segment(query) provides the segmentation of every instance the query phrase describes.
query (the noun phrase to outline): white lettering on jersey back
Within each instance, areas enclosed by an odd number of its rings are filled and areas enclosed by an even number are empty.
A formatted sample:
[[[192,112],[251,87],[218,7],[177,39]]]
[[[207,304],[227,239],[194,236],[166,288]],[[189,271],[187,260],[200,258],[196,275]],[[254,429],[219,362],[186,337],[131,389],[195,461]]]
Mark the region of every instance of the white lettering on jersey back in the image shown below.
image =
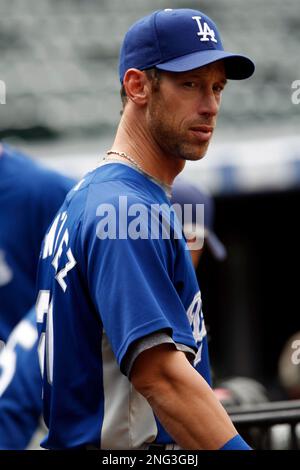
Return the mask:
[[[51,263],[55,270],[57,272],[59,260],[62,254],[63,250],[64,243],[67,248],[69,241],[69,233],[67,228],[64,233],[57,249],[53,258],[52,263]]]
[[[50,229],[45,238],[43,253],[42,258],[44,259],[48,257],[48,256],[52,256],[53,252],[56,248],[57,243],[61,232],[67,219],[67,214],[68,213],[64,212],[63,213],[59,213],[52,224]],[[57,233],[58,225],[60,223],[58,232]]]
[[[153,442],[158,432],[156,423],[152,409],[145,398],[137,392],[128,379],[121,372],[111,348],[110,344],[104,331],[103,333],[102,343],[103,377],[104,399],[104,415],[101,433],[101,449],[139,449],[146,443]]]
[[[201,43],[202,42],[211,41],[216,43],[218,42],[216,38],[215,37],[215,31],[209,27],[209,25],[205,22],[201,23],[201,16],[195,16],[191,18],[194,19],[197,23],[199,30],[197,34],[200,38]]]
[[[67,288],[67,284],[64,280],[68,273],[76,264],[77,263],[70,248],[69,248],[67,252],[68,261],[64,268],[59,271],[55,277],[55,278],[58,282],[62,288],[64,292],[65,292]]]
[[[10,267],[7,263],[5,259],[5,254],[3,250],[0,250],[0,287],[1,287],[8,284],[13,278],[13,273]]]
[[[68,228],[66,228],[59,243],[58,242],[60,236],[67,219],[67,214],[68,213],[64,212],[57,215],[48,233],[45,238],[43,253],[42,258],[44,259],[50,256],[54,255],[51,263],[55,270],[56,275],[55,278],[62,288],[65,293],[67,285],[64,279],[67,275],[70,270],[76,265],[76,261],[71,250],[68,246],[69,242],[69,233]],[[58,272],[57,272],[60,259],[65,248],[68,260],[64,267]]]
[[[43,324],[45,315],[47,316],[49,311],[50,303],[50,290],[40,290],[37,299],[35,308],[36,312],[36,319],[37,323]],[[44,331],[40,336],[38,345],[38,349],[39,363],[42,377],[44,373],[44,358],[45,350],[46,334]]]

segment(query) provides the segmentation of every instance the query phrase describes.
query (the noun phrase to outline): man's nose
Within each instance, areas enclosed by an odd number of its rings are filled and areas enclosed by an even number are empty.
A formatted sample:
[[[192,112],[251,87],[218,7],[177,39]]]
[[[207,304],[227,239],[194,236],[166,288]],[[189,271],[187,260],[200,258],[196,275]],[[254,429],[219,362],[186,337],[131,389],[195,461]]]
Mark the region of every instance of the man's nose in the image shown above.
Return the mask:
[[[201,94],[199,98],[198,109],[198,114],[201,115],[216,116],[218,113],[220,105],[220,103],[218,99],[215,95],[213,91],[209,92],[201,93]]]

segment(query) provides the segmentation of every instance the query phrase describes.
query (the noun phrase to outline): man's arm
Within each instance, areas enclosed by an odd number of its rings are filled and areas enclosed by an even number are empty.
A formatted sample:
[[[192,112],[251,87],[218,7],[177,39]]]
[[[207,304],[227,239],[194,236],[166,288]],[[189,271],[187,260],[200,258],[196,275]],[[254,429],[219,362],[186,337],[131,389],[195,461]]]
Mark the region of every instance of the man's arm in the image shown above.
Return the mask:
[[[162,344],[141,353],[135,361],[132,368],[130,379],[136,389],[147,399],[155,414],[176,443],[184,449],[218,449],[238,434],[229,417],[212,390],[203,378],[191,365],[183,352],[177,351],[171,344]]]

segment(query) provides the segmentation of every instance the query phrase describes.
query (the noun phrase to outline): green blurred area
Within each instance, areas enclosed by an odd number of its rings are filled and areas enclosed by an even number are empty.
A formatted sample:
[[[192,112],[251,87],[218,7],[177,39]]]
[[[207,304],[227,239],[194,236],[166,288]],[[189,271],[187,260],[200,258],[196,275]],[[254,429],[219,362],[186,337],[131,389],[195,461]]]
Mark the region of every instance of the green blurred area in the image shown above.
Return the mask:
[[[19,137],[22,141],[85,140],[112,135],[118,122],[120,108],[118,75],[117,71],[119,48],[125,32],[136,19],[156,9],[184,7],[200,9],[212,16],[220,28],[225,48],[233,51],[246,53],[254,59],[257,67],[255,76],[244,83],[230,83],[224,95],[223,104],[218,127],[225,133],[243,132],[246,136],[254,129],[266,128],[274,133],[285,130],[296,133],[299,120],[299,108],[291,103],[291,83],[300,78],[299,51],[300,29],[299,0],[268,0],[262,1],[220,0],[174,0],[168,2],[159,0],[126,0],[122,2],[115,0],[0,0],[0,78],[6,85],[6,104],[0,104],[0,137],[8,139]]]

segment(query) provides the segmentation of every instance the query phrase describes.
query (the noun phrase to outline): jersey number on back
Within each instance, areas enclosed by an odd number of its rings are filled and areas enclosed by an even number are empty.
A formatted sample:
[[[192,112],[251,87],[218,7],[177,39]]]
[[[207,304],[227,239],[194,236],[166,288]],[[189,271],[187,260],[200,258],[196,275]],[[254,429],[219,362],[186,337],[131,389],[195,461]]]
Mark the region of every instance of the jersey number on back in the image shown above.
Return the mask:
[[[39,339],[38,348],[39,361],[42,377],[44,374],[44,364],[46,360],[46,365],[47,379],[49,384],[51,385],[53,380],[53,305],[51,300],[50,302],[50,291],[46,290],[41,290],[38,295],[36,305],[36,309],[37,323],[43,324],[44,320],[44,316],[46,315],[46,332],[42,332]]]

